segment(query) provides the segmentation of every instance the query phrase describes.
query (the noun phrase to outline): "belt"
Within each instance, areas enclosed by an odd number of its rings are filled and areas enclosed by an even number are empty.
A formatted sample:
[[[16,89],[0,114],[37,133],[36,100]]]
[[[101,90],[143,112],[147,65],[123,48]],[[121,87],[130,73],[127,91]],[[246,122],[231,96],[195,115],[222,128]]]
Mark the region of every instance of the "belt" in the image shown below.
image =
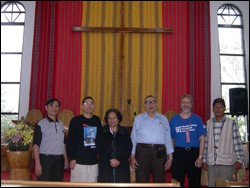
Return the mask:
[[[166,145],[160,144],[147,144],[141,143],[137,143],[138,146],[144,147],[157,148],[165,146]]]
[[[188,151],[192,150],[199,149],[198,147],[175,147],[175,149],[183,150]]]
[[[47,157],[60,158],[65,157],[63,155],[59,155],[45,154],[40,154],[46,156]]]

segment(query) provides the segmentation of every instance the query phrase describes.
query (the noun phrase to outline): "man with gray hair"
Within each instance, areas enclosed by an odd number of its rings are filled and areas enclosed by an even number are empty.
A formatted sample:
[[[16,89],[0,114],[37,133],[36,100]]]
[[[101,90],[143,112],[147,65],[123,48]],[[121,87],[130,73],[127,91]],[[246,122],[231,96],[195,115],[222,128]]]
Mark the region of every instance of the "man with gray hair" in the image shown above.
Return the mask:
[[[181,112],[173,117],[170,122],[171,134],[175,146],[175,150],[173,155],[172,174],[172,179],[179,181],[182,187],[184,186],[185,176],[187,173],[189,183],[189,187],[200,187],[200,186],[202,159],[204,148],[204,135],[206,134],[206,130],[201,118],[197,114],[192,113],[193,101],[192,95],[187,94],[183,94],[185,95],[181,96],[180,103]]]
[[[145,108],[146,112],[138,115],[135,119],[131,135],[132,143],[133,145],[131,157],[131,166],[135,169],[136,175],[136,183],[149,183],[150,175],[152,172],[153,182],[156,183],[166,183],[166,170],[171,167],[173,157],[172,156],[173,151],[174,151],[171,139],[169,123],[166,117],[156,111],[157,107],[157,102],[155,96],[149,95],[144,99]]]

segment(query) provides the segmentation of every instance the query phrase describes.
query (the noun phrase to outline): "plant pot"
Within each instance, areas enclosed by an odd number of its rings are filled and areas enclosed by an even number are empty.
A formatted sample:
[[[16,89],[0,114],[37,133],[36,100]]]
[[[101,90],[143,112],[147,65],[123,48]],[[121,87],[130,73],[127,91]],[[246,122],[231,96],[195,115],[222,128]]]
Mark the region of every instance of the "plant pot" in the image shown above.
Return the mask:
[[[31,157],[31,151],[11,151],[7,150],[7,156],[10,167],[10,179],[13,180],[31,180],[31,171],[30,167]]]
[[[8,163],[7,155],[7,151],[9,148],[8,149],[8,144],[1,144],[1,171],[5,171],[10,170],[9,161]]]

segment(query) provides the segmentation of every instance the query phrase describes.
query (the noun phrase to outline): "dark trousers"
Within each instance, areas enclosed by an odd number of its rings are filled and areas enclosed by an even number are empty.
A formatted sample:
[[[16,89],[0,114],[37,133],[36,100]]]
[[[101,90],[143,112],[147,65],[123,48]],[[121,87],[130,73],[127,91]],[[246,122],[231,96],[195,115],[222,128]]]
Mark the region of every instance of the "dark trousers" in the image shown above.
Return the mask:
[[[37,178],[38,181],[63,181],[64,169],[64,159],[63,155],[56,156],[50,155],[46,155],[40,154],[40,160],[42,168],[42,175],[38,177]]]
[[[139,183],[149,183],[150,179],[150,174],[152,173],[153,182],[156,183],[165,183],[166,181],[166,172],[165,170],[166,156],[162,156],[162,157],[157,156],[158,151],[161,150],[166,153],[166,149],[164,145],[160,146],[153,147],[147,146],[143,146],[139,144],[137,144],[135,157],[138,163],[138,166],[136,170],[135,169],[136,175],[136,182]]]
[[[175,179],[180,182],[182,188],[183,186],[184,188],[185,175],[187,174],[188,179],[189,183],[189,187],[200,187],[201,169],[202,168],[199,168],[195,167],[195,162],[199,155],[199,148],[192,148],[189,150],[188,148],[184,149],[186,148],[175,147],[175,150],[173,154],[173,159],[171,171],[172,171],[172,179]]]

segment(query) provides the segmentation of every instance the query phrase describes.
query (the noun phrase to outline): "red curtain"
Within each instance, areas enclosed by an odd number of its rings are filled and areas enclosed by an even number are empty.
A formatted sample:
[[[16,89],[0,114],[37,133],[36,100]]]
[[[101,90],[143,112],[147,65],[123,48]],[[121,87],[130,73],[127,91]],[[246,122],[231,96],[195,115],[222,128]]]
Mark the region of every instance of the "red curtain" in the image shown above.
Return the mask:
[[[71,109],[75,114],[79,114],[79,107],[81,103],[80,99],[81,69],[81,33],[72,33],[72,27],[81,25],[82,11],[82,1],[38,1],[36,4],[35,30],[32,65],[31,87],[30,94],[30,100],[29,109],[36,108],[41,109],[45,115],[44,107],[47,99],[54,97],[58,98],[61,102],[61,109]]]
[[[204,122],[210,117],[210,89],[211,83],[210,74],[211,70],[210,47],[210,31],[209,8],[209,1],[165,1],[163,4],[163,27],[169,28],[173,28],[174,32],[170,35],[163,35],[163,88],[162,109],[162,113],[171,110],[180,111],[180,97],[185,93],[191,94],[194,98],[194,104],[193,111],[201,116]]]

